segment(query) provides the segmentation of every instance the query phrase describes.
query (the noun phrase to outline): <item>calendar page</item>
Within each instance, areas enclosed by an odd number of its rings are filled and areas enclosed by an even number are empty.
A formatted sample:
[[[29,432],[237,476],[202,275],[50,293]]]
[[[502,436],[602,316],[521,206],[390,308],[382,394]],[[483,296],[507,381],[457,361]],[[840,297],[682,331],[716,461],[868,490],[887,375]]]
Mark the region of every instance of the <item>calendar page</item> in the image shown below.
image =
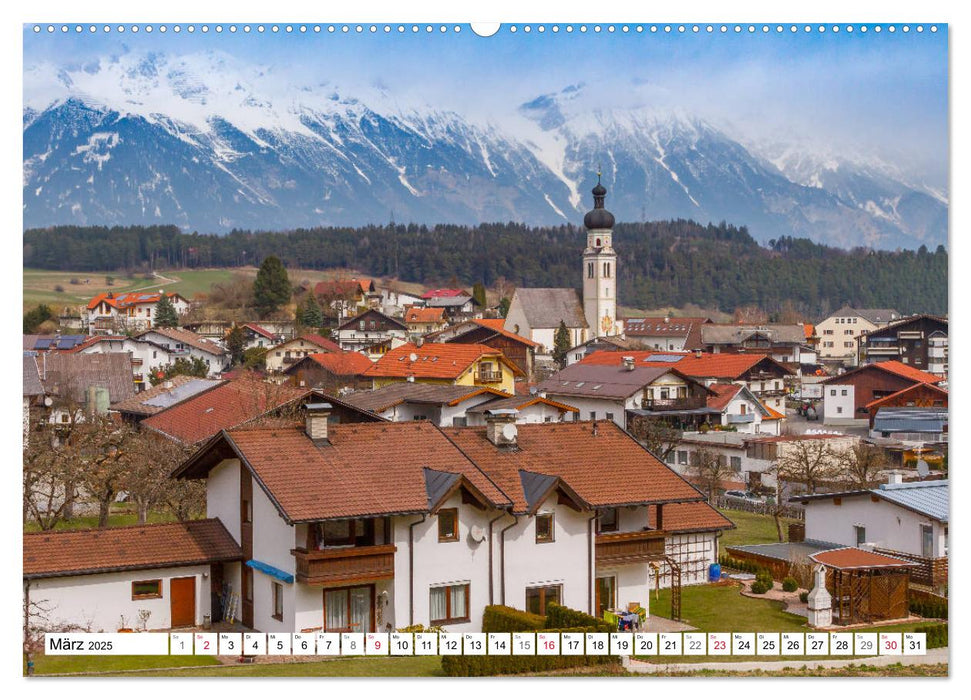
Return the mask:
[[[137,688],[148,677],[426,679],[430,690],[451,679],[596,676],[598,687],[659,677],[945,677],[949,675],[949,313],[950,137],[963,127],[949,110],[950,23],[940,8],[890,10],[876,22],[775,7],[653,12],[658,8],[569,7],[528,16],[456,10],[331,8],[212,8],[136,21],[81,5],[24,17],[13,43],[22,63],[21,270],[23,338],[22,456],[22,581],[22,672],[32,691],[43,677],[124,677]]]

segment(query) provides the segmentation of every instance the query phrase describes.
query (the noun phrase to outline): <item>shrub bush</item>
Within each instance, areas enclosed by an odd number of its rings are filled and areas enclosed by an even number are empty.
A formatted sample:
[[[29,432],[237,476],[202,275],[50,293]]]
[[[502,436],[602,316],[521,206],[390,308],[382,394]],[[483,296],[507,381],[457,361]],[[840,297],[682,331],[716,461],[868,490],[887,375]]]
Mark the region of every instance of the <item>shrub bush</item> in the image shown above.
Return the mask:
[[[809,593],[808,591],[804,591],[799,594],[799,600],[803,603],[808,603],[808,599]]]
[[[767,569],[763,568],[759,568],[755,573],[756,577],[756,581],[766,586],[767,590],[772,588],[774,585],[774,580],[771,572]]]
[[[935,648],[939,648],[948,646],[948,623],[926,625],[917,627],[914,631],[918,633],[926,633],[927,649]]]
[[[464,656],[443,656],[441,660],[444,675],[454,677],[476,677],[523,673],[533,673],[553,670],[619,663],[618,657],[605,655],[599,656],[570,656],[566,655],[552,656]],[[583,632],[600,631],[584,627],[572,628],[550,629],[549,632]]]
[[[941,601],[929,599],[913,599],[909,601],[909,608],[910,612],[925,618],[931,618],[948,619],[948,603],[945,601]]]
[[[765,593],[772,588],[772,585],[763,581],[757,580],[751,585],[751,591],[752,593],[760,595]]]
[[[538,615],[506,606],[491,605],[486,607],[484,611],[482,626],[482,632],[521,632],[541,630],[547,627],[547,617]]]
[[[547,606],[546,629],[569,628],[584,628],[588,631],[607,632],[617,632],[615,628],[604,620],[570,608],[550,602]]]
[[[798,583],[795,578],[791,577],[786,577],[782,582],[782,590],[786,592],[795,592],[798,588]]]

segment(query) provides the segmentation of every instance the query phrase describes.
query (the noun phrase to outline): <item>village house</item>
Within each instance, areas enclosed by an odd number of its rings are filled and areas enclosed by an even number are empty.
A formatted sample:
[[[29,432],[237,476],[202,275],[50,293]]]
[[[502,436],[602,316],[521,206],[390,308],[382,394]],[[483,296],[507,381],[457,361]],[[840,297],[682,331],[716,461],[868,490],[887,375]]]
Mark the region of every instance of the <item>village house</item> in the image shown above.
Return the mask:
[[[825,424],[844,424],[854,421],[868,418],[867,406],[874,402],[920,383],[938,385],[944,380],[940,377],[894,360],[890,360],[877,363],[864,365],[823,381],[823,417]]]
[[[692,351],[702,348],[702,327],[713,322],[708,317],[681,317],[665,316],[663,317],[641,317],[624,319],[624,336],[640,349],[647,349],[681,351]]]
[[[743,434],[759,434],[778,435],[780,430],[781,415],[764,406],[747,387],[737,384],[716,384],[707,385],[708,393],[704,406],[699,402],[685,402],[664,407],[663,402],[657,406],[649,406],[631,411],[632,415],[648,420],[663,420],[684,431],[695,431],[701,429],[727,430]]]
[[[946,442],[948,429],[948,391],[937,385],[922,383],[917,383],[891,395],[875,400],[866,405],[869,416],[871,437],[932,443]]]
[[[363,375],[372,379],[375,390],[391,383],[406,382],[479,386],[496,389],[510,395],[515,393],[515,379],[524,377],[525,373],[499,350],[485,345],[457,343],[424,343],[420,345],[408,343],[386,353]]]
[[[496,389],[462,385],[447,385],[412,382],[398,382],[370,391],[360,391],[342,396],[342,400],[359,408],[370,411],[393,422],[428,420],[440,427],[485,426],[485,415],[490,410],[517,409],[517,423],[561,422],[569,413],[576,413],[577,409],[536,395],[522,396],[511,396]]]
[[[327,400],[335,405],[329,420],[338,422],[382,421],[378,416],[344,403],[337,398],[309,388],[266,382],[254,377],[244,376],[236,379],[228,380],[157,412],[141,421],[142,427],[160,434],[183,445],[197,445],[223,430],[283,416],[299,415],[304,402]]]
[[[44,391],[46,415],[41,418],[50,423],[69,423],[76,420],[82,420],[87,415],[107,415],[110,404],[130,398],[135,394],[130,356],[124,353],[86,354],[78,353],[48,353],[35,357],[38,372]]]
[[[87,332],[92,335],[117,333],[125,331],[138,331],[153,327],[153,323],[156,307],[163,294],[169,298],[180,317],[190,309],[190,302],[177,293],[167,293],[160,289],[158,293],[132,292],[115,295],[111,292],[99,294],[89,301],[86,308],[86,316]]]
[[[462,289],[434,289],[425,292],[420,296],[426,308],[440,308],[450,323],[461,322],[481,315],[481,311],[477,309],[477,305],[472,296]]]
[[[393,317],[399,317],[403,316],[407,308],[416,306],[421,307],[426,304],[419,294],[414,294],[403,291],[397,288],[396,284],[392,282],[389,287],[380,288],[381,299],[379,308],[385,315]]]
[[[338,345],[343,350],[353,352],[365,352],[372,359],[377,359],[390,350],[407,342],[409,331],[407,325],[378,311],[370,309],[342,323],[337,329]]]
[[[503,355],[526,372],[528,379],[533,377],[535,351],[538,345],[529,339],[506,330],[504,326],[505,319],[484,319],[475,319],[449,327],[442,331],[424,337],[425,342],[448,343],[482,344],[502,351]]]
[[[314,288],[314,294],[325,310],[325,314],[329,311],[335,313],[338,321],[356,314],[363,308],[375,308],[381,305],[381,293],[376,290],[373,280],[352,278],[317,282]]]
[[[155,327],[136,335],[135,339],[149,342],[168,350],[173,360],[181,358],[202,360],[209,368],[209,375],[217,375],[229,368],[231,364],[231,357],[226,347],[217,341],[205,338],[193,332],[178,328],[161,328]]]
[[[802,496],[791,499],[805,507],[805,538],[870,549],[875,552],[907,560],[917,565],[911,570],[911,581],[936,588],[946,586],[948,573],[949,482],[945,480],[903,482],[899,473],[892,473],[888,482],[875,488]]]
[[[444,308],[439,307],[409,307],[404,314],[404,322],[411,336],[416,337],[442,330],[448,326],[448,321],[445,316]]]
[[[222,384],[224,380],[208,379],[184,375],[176,375],[165,380],[154,386],[139,392],[130,398],[112,403],[110,407],[111,411],[118,413],[125,422],[136,423],[203,392]]]
[[[704,581],[709,563],[717,560],[717,533],[733,525],[705,504],[700,494],[621,431],[608,424],[515,425],[515,416],[503,411],[490,416],[488,427],[439,429],[428,422],[340,425],[328,423],[329,404],[308,405],[305,426],[236,429],[218,434],[177,470],[176,477],[207,480],[207,516],[220,519],[243,551],[242,565],[227,564],[223,572],[233,591],[240,591],[242,625],[264,631],[381,631],[414,624],[443,626],[449,631],[481,630],[483,607],[498,603],[543,614],[551,601],[594,614],[636,602],[647,607],[655,576],[674,586]],[[388,461],[372,459],[379,452],[394,455]]]
[[[23,353],[23,372],[22,376],[23,392],[22,400],[23,422],[23,438],[25,445],[30,433],[30,424],[37,419],[45,407],[45,391],[40,376],[36,354],[31,351]]]
[[[818,357],[815,350],[809,343],[805,324],[768,324],[752,325],[718,324],[709,323],[700,326],[701,342],[703,351],[711,353],[756,353],[768,355],[780,363],[804,364],[815,365]]]
[[[265,364],[267,371],[273,373],[281,372],[306,357],[315,354],[341,351],[341,347],[333,341],[320,335],[306,333],[272,347],[266,353]]]
[[[635,344],[619,336],[600,336],[586,341],[568,350],[565,357],[565,361],[566,367],[581,361],[586,357],[596,352],[604,350],[611,351],[619,351],[628,350],[635,346]]]
[[[81,345],[89,340],[88,336],[82,335],[64,335],[58,334],[50,335],[24,334],[23,339],[23,350],[28,351],[35,351],[38,353],[60,351],[69,351]]]
[[[857,339],[860,364],[877,363],[888,360],[895,361],[936,375],[946,380],[948,372],[948,319],[924,314],[904,318],[879,328],[860,334]]]
[[[339,394],[343,392],[371,388],[372,380],[365,376],[365,372],[375,363],[363,353],[339,351],[341,352],[317,353],[304,357],[284,370],[284,374],[292,378],[293,385],[301,387],[319,388],[331,393]]]
[[[244,323],[240,327],[244,337],[244,350],[248,350],[254,348],[268,348],[276,346],[284,340],[282,336],[263,327],[254,323]],[[233,329],[227,329],[226,335]]]
[[[875,330],[901,318],[901,314],[893,309],[856,309],[845,305],[816,324],[816,331],[819,338],[818,355],[820,362],[852,367],[858,364],[857,340],[862,334]]]
[[[23,533],[23,578],[25,598],[39,611],[30,621],[31,627],[55,630],[71,627],[93,632],[142,631],[201,626],[205,617],[212,615],[211,600],[222,588],[224,566],[237,569],[243,554],[241,548],[218,519],[200,520],[111,528]]]
[[[87,354],[122,353],[128,354],[131,360],[132,376],[136,391],[141,392],[150,387],[151,376],[180,357],[185,357],[184,352],[165,346],[158,342],[137,337],[108,335],[95,335],[67,352]]]

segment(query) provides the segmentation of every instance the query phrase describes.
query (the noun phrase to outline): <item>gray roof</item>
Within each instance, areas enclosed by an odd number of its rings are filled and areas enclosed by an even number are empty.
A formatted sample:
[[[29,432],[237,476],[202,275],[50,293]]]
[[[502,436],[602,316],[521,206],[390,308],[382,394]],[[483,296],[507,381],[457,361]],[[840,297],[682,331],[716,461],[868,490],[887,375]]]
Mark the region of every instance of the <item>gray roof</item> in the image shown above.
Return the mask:
[[[901,318],[901,314],[897,311],[893,309],[885,309],[873,308],[867,309],[844,306],[830,314],[825,318],[838,317],[847,317],[858,316],[863,318],[876,325],[884,325]]]
[[[443,472],[426,467],[423,470],[424,474],[426,491],[429,509],[439,502],[443,496],[447,493],[460,478],[458,473]]]
[[[538,391],[560,396],[598,397],[612,399],[625,399],[640,391],[646,386],[663,375],[674,370],[670,367],[636,367],[630,371],[623,366],[595,365],[578,363],[565,368],[538,385]]]
[[[25,353],[23,356],[23,396],[39,396],[44,394],[44,388],[40,380],[39,371],[37,365],[37,359],[35,355]]]
[[[587,323],[582,307],[580,296],[575,289],[563,288],[529,288],[519,287],[514,294],[514,301],[518,298],[530,328],[558,328],[562,320],[570,328],[588,328]]]
[[[523,470],[519,470],[519,474],[524,495],[528,510],[533,511],[541,498],[547,494],[550,490],[558,481],[558,477]]]
[[[460,307],[472,300],[472,296],[458,296],[454,297],[432,297],[425,300],[427,307],[440,308]]]
[[[871,491],[886,500],[944,523],[948,523],[949,511],[949,480],[939,480],[937,481],[911,482],[899,484],[883,484],[877,489]]]
[[[806,540],[802,542],[789,542],[747,545],[730,545],[725,548],[732,549],[783,561],[794,562],[806,561],[812,555],[820,552],[844,547],[844,545],[814,540]]]
[[[374,390],[353,392],[343,396],[341,400],[355,407],[375,412],[379,412],[405,402],[438,405],[444,405],[472,394],[483,391],[481,387],[452,385],[437,385],[418,382],[396,382]],[[500,391],[497,396],[502,395]]]
[[[108,388],[109,402],[113,403],[130,398],[135,394],[130,353],[104,353],[88,354],[82,353],[66,354],[56,353],[41,355],[37,361],[45,393],[65,398],[80,404],[85,403],[87,389],[92,386]]]
[[[767,337],[773,344],[806,344],[805,330],[802,324],[777,324],[755,325],[713,324],[705,324],[700,327],[702,342],[706,345],[740,344],[750,337],[756,334]]]
[[[112,404],[111,408],[116,411],[144,416],[150,416],[216,386],[222,384],[226,380],[213,380],[181,375],[172,377],[168,381],[173,385],[167,388],[164,383],[155,386],[137,394],[129,399]]]
[[[880,407],[877,412],[874,421],[873,430],[881,432],[909,432],[940,433],[944,431],[948,424],[948,409],[944,407]]]

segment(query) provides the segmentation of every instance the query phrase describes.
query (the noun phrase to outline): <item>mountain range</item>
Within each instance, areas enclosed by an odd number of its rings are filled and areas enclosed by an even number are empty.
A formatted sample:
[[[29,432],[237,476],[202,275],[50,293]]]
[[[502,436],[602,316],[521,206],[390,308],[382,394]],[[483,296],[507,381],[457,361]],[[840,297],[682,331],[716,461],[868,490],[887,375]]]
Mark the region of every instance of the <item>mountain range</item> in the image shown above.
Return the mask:
[[[821,153],[790,143],[762,143],[731,135],[732,131],[691,115],[656,112],[648,107],[607,109],[581,83],[535,96],[497,119],[400,100],[385,87],[347,91],[329,83],[284,90],[253,67],[243,68],[214,51],[190,56],[126,55],[71,67],[33,66],[25,70],[25,87],[36,84],[40,96],[26,101],[23,114],[23,209],[25,229],[59,224],[98,225],[173,223],[188,231],[225,232],[234,229],[280,230],[316,226],[398,222],[475,224],[486,221],[515,221],[533,225],[578,224],[593,201],[589,194],[599,168],[608,191],[607,207],[622,221],[686,218],[703,223],[725,221],[746,227],[758,241],[793,235],[840,247],[866,246],[881,249],[929,247],[947,243],[948,194],[907,177],[900,168],[877,160]]]

